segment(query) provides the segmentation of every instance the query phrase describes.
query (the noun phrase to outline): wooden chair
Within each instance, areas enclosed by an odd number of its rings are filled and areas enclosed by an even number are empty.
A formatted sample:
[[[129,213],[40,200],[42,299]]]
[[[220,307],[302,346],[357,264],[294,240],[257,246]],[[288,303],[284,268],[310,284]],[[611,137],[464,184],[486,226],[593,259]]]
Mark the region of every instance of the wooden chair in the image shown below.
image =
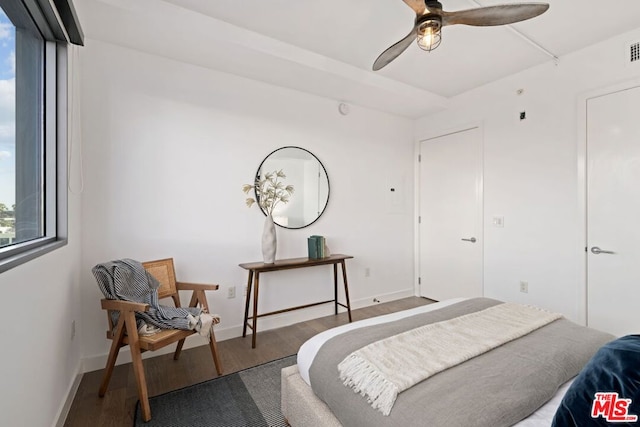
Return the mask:
[[[141,408],[144,421],[149,421],[151,417],[147,388],[141,355],[145,351],[153,351],[177,342],[177,346],[174,355],[174,360],[178,360],[186,337],[198,332],[190,330],[164,329],[154,335],[146,336],[139,336],[136,325],[135,312],[148,311],[149,306],[145,304],[118,300],[102,299],[101,304],[103,309],[107,310],[109,329],[107,333],[107,338],[112,340],[111,347],[99,393],[100,398],[105,396],[120,348],[127,345],[130,347],[133,368],[136,380]],[[178,291],[183,290],[189,290],[193,291],[189,307],[195,307],[199,304],[210,313],[205,293],[206,290],[217,290],[220,286],[177,282],[172,258],[141,263],[145,269],[159,281],[158,295],[159,299],[171,297],[176,307],[181,307]],[[222,368],[218,354],[215,336],[211,330],[210,347],[218,376],[222,374]],[[114,310],[120,312],[117,325],[113,324],[111,314]]]

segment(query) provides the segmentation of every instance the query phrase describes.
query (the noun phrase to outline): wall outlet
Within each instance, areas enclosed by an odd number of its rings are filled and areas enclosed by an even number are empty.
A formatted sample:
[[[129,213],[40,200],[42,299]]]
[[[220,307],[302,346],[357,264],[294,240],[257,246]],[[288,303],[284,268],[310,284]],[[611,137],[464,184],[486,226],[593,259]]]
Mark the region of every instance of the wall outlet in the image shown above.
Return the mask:
[[[375,298],[373,298],[373,302],[376,303],[380,303],[381,301],[379,299]]]
[[[71,330],[70,339],[73,341],[75,337],[76,333],[76,323],[74,319],[71,324]]]
[[[528,282],[524,281],[520,281],[520,292],[524,293],[528,293]]]
[[[227,298],[231,299],[236,297],[236,290],[235,286],[230,286],[228,289],[227,294]]]

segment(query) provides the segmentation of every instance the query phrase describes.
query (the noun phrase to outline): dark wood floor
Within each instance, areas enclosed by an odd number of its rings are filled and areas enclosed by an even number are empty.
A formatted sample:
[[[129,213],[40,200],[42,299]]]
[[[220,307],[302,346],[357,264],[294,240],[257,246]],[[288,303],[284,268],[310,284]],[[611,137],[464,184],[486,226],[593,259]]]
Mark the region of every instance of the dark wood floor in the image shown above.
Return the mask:
[[[108,390],[104,398],[97,397],[103,370],[95,371],[84,374],[64,426],[70,427],[84,426],[132,426],[135,408],[138,397],[131,363],[116,366]],[[335,316],[330,316],[258,333],[257,349],[251,349],[251,338],[235,338],[218,343],[224,374],[228,374],[286,356],[296,354],[301,344],[314,335],[330,328],[347,323],[348,319],[345,312]],[[144,363],[149,395],[153,396],[217,377],[208,346],[200,346],[183,351],[179,361],[174,361],[172,353],[147,359]],[[412,297],[351,311],[354,321],[424,305],[434,301],[423,298]]]

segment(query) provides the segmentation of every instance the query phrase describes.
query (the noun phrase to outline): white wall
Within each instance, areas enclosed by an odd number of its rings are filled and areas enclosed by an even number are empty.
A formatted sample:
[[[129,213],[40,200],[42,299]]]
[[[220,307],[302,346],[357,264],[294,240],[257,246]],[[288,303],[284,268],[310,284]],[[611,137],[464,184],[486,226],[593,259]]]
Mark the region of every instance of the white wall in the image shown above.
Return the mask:
[[[486,296],[541,305],[564,313],[574,320],[583,321],[585,313],[584,256],[584,230],[578,174],[578,150],[581,107],[579,103],[586,92],[640,76],[640,65],[625,66],[624,48],[627,42],[640,39],[640,29],[561,58],[558,64],[548,63],[463,94],[451,100],[451,108],[445,112],[418,120],[416,126],[417,140],[462,128],[470,124],[482,124],[484,135],[484,288]],[[504,216],[504,228],[492,227],[493,215]],[[529,282],[529,294],[518,292],[521,279]],[[526,111],[527,120],[519,121],[519,111]],[[522,96],[517,94],[518,89],[524,89]]]
[[[347,261],[351,297],[356,306],[371,304],[374,296],[384,301],[413,294],[413,204],[409,196],[391,214],[386,202],[388,179],[407,184],[403,194],[412,195],[413,123],[409,120],[353,106],[348,117],[338,114],[338,102],[264,84],[106,43],[89,38],[81,53],[85,182],[83,202],[82,300],[85,308],[83,315],[83,353],[87,370],[102,368],[109,343],[104,339],[105,315],[99,308],[100,292],[89,270],[99,262],[128,257],[140,260],[174,257],[179,280],[220,283],[222,289],[210,297],[211,306],[222,316],[218,338],[240,335],[244,307],[242,293],[247,274],[237,264],[261,259],[260,241],[264,218],[257,207],[246,208],[241,186],[251,182],[262,159],[276,148],[293,144],[311,150],[325,165],[331,184],[330,202],[322,218],[308,228],[293,230],[278,228],[278,258],[306,256],[308,235],[325,234],[332,252],[350,254],[356,258]],[[311,269],[266,274],[261,279],[261,312],[331,298],[332,272],[330,266]],[[331,304],[320,308],[289,313],[278,319],[260,319],[260,329],[333,313]],[[236,285],[238,298],[226,299],[227,287]],[[372,269],[370,277],[363,276],[365,267]]]
[[[0,411],[3,426],[52,426],[62,412],[71,389],[75,392],[81,372],[81,350],[79,337],[82,326],[79,273],[80,269],[80,195],[76,191],[68,193],[68,245],[0,274],[0,283],[2,290],[2,321],[0,327],[3,348],[0,366]],[[78,191],[79,164],[78,157],[73,155],[70,162],[72,188]],[[72,321],[76,321],[76,336],[72,339]],[[74,139],[74,148],[79,149],[80,140]]]

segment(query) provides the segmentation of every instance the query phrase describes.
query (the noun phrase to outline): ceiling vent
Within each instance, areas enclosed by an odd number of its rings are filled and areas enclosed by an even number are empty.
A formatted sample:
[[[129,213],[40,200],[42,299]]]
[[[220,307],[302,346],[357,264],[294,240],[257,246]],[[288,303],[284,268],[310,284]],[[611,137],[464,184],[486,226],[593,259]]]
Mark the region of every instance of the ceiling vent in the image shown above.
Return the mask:
[[[626,62],[630,64],[635,64],[640,63],[640,42],[633,42],[629,44],[628,43],[627,56],[627,60]]]

